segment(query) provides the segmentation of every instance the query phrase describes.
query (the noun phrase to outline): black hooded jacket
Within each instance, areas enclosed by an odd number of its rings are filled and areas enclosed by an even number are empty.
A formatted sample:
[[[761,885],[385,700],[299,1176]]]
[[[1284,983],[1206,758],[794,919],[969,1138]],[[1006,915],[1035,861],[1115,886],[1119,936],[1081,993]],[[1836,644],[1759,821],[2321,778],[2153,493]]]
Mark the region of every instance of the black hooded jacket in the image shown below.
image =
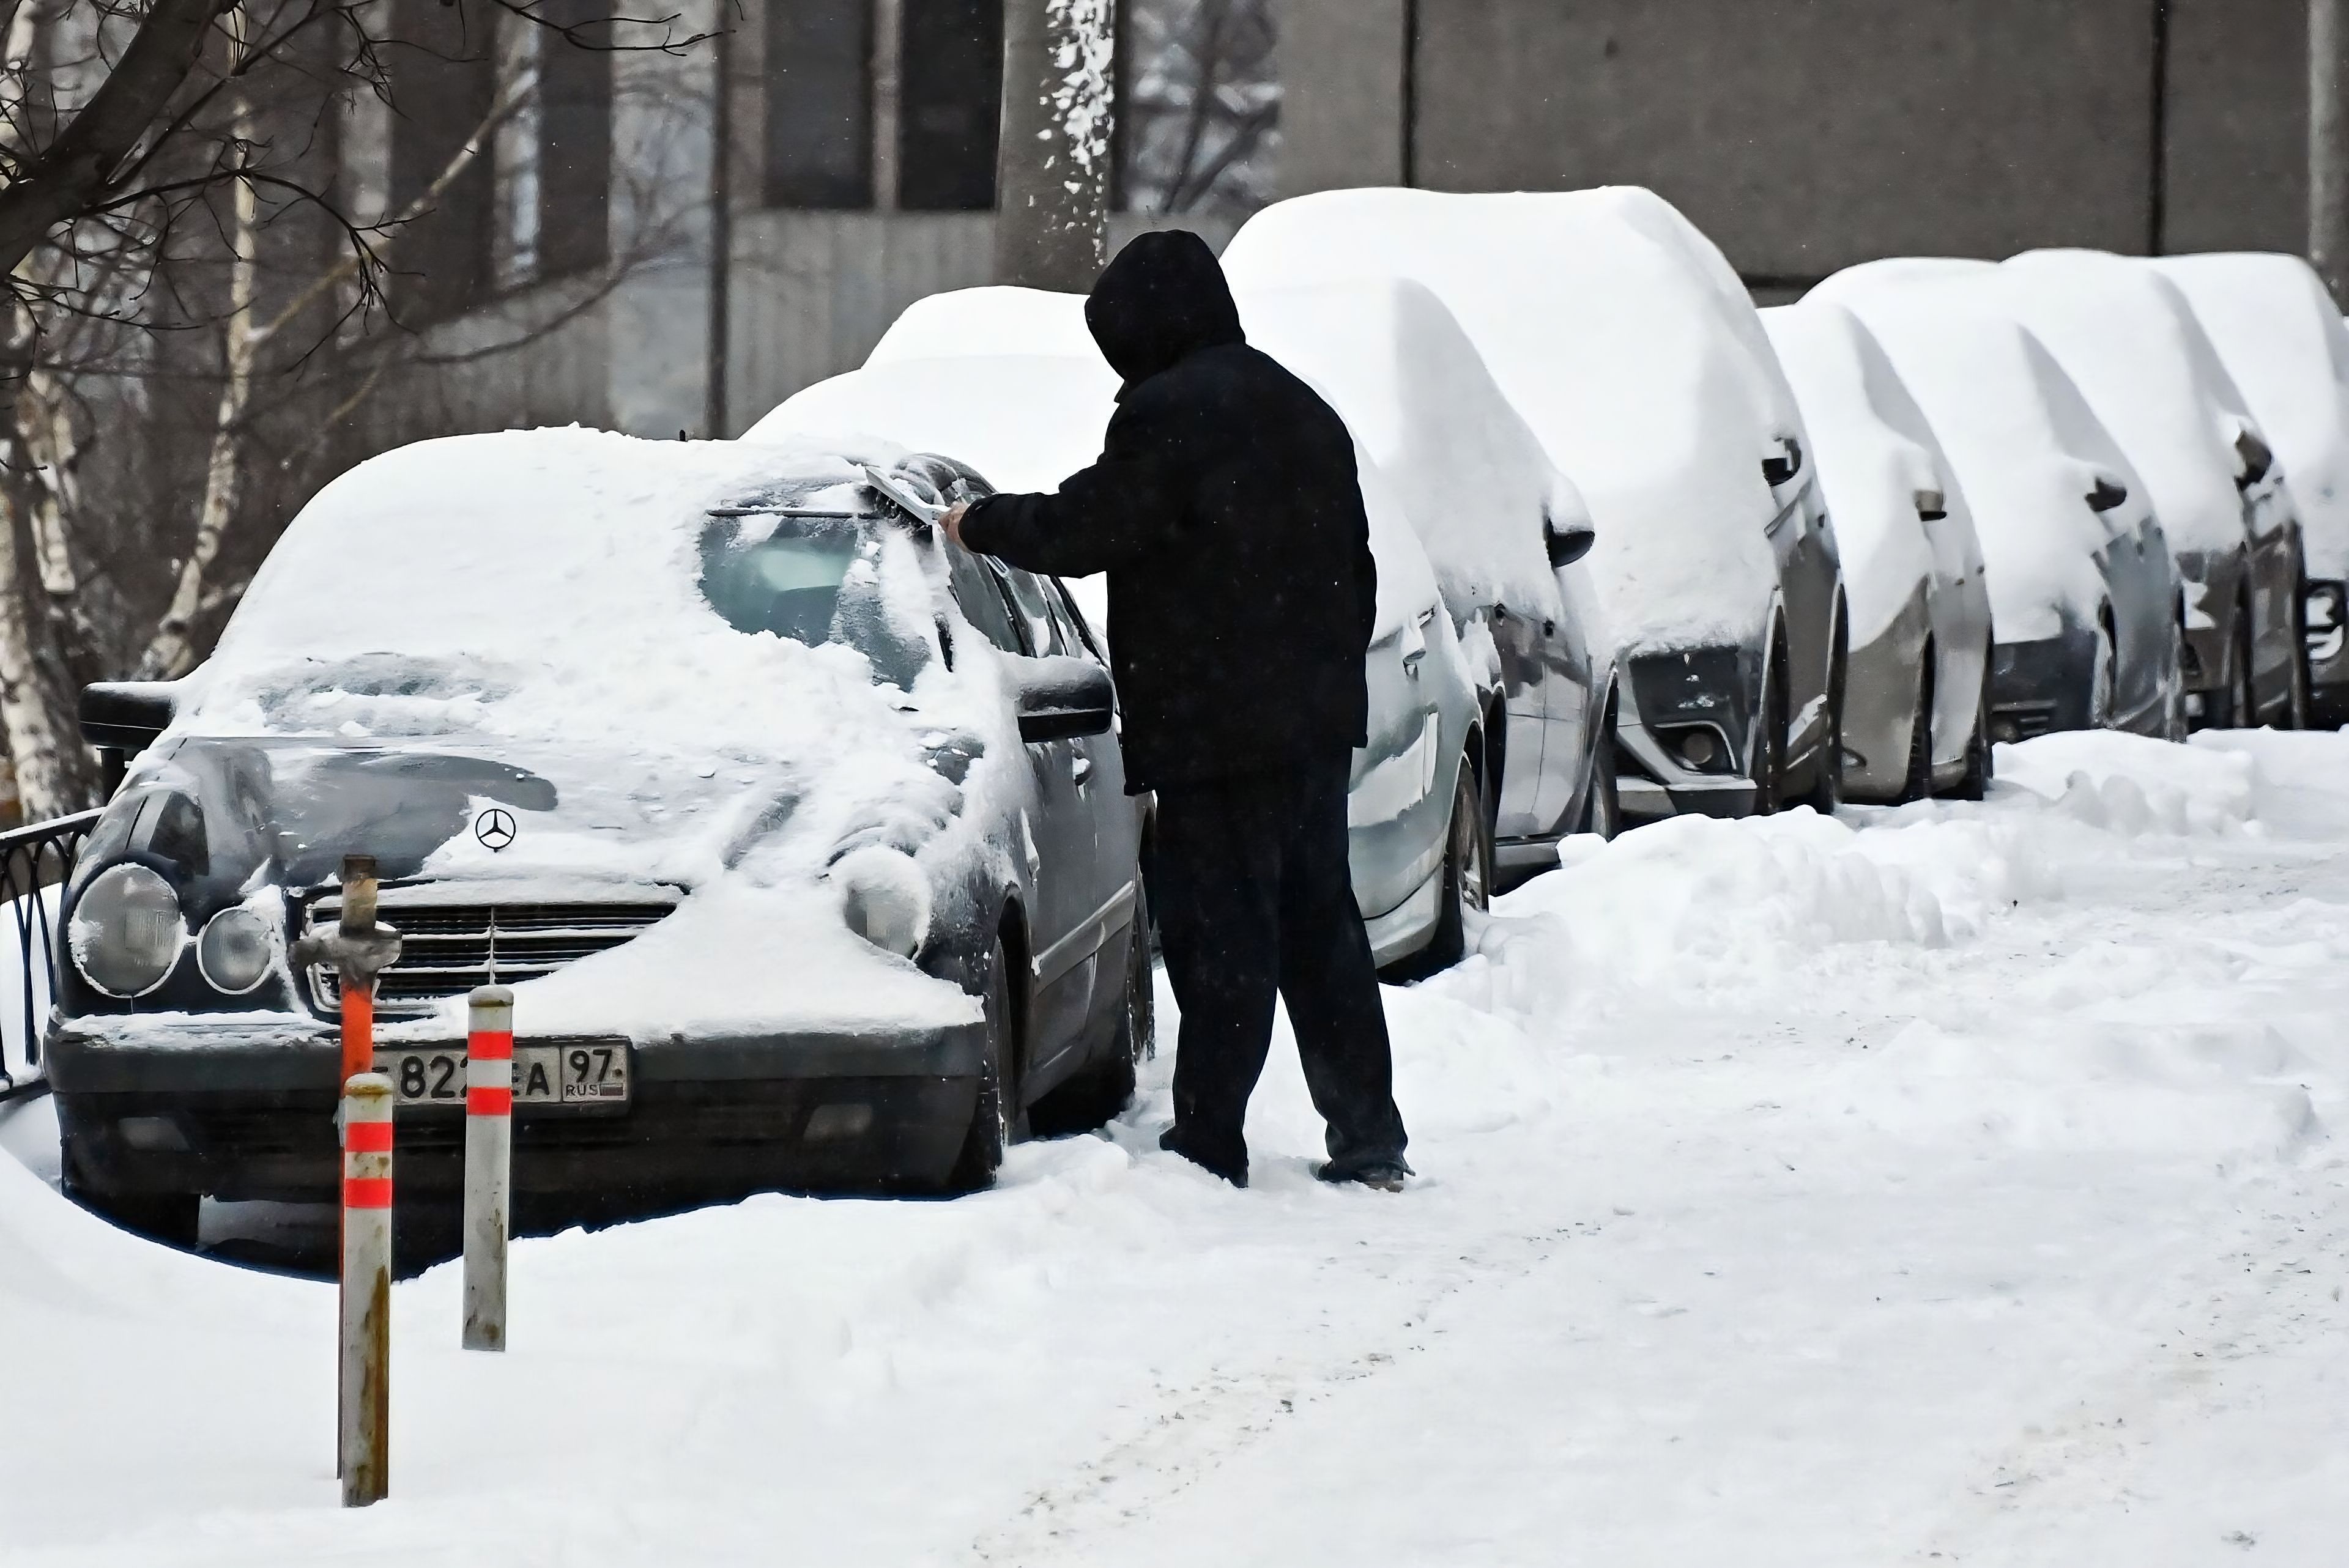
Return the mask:
[[[1123,384],[1100,459],[1049,494],[1004,494],[974,504],[961,527],[968,546],[1031,571],[1070,577],[1107,572],[1110,650],[1121,699],[1127,786],[1135,792],[1259,771],[1363,745],[1368,714],[1363,659],[1374,624],[1375,574],[1351,438],[1340,417],[1301,380],[1246,343],[1235,304],[1215,254],[1195,233],[1174,232],[1140,235],[1106,267],[1086,304],[1088,327]]]

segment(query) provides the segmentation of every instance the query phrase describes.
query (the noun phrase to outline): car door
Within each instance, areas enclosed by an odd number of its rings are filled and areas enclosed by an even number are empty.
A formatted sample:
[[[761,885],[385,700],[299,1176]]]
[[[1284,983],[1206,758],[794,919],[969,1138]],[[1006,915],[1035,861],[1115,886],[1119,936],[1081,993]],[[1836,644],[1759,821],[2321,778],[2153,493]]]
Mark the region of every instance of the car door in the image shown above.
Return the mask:
[[[1540,620],[1504,604],[1495,608],[1491,624],[1502,679],[1505,727],[1502,775],[1497,791],[1495,832],[1497,841],[1536,840],[1550,836],[1556,815],[1543,813],[1547,766],[1546,753],[1548,665],[1545,658]]]
[[[1588,621],[1575,614],[1578,602],[1592,603],[1591,595],[1569,577],[1580,568],[1572,566],[1554,569],[1562,611],[1554,618],[1546,617],[1539,626],[1543,682],[1544,758],[1538,814],[1544,823],[1543,836],[1561,834],[1576,827],[1572,814],[1588,772],[1588,755],[1592,729],[1598,721],[1597,661],[1587,634]]]
[[[1985,678],[1991,632],[1984,568],[1978,537],[1963,510],[1952,516],[1944,507],[1920,504],[1920,519],[1934,564],[1934,582],[1929,607],[1936,653],[1931,761],[1938,767],[1963,758],[1971,736]],[[1951,482],[1944,475],[1940,481],[1946,490]]]
[[[1826,734],[1826,706],[1838,573],[1836,558],[1826,543],[1826,525],[1815,477],[1806,464],[1800,476],[1776,487],[1773,494],[1785,499],[1767,531],[1778,565],[1786,630],[1789,724],[1787,758],[1806,759]]]
[[[1122,897],[1131,900],[1132,835],[1104,828],[1101,799],[1123,800],[1123,774],[1113,735],[1030,743],[1027,748],[1039,801],[1039,819],[1032,826],[1036,907],[1031,911],[1037,1030],[1029,1088],[1040,1092],[1083,1046],[1100,987],[1100,953],[1109,930],[1123,928]],[[1096,657],[1064,608],[1058,585],[1017,569],[990,562],[1013,607],[1015,625],[1030,656]]]

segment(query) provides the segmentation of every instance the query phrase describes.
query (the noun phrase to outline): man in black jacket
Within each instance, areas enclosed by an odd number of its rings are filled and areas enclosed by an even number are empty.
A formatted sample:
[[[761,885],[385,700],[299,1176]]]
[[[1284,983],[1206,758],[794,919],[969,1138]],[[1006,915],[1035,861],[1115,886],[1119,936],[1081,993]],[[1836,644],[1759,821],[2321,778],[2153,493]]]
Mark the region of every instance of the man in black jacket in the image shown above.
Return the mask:
[[[1141,235],[1103,271],[1085,307],[1091,334],[1123,383],[1100,459],[1050,494],[995,495],[948,515],[947,532],[964,546],[1032,571],[1065,576],[1108,573],[1109,644],[1121,698],[1127,788],[1159,795],[1151,894],[1181,1021],[1174,1085],[1175,1120],[1161,1143],[1240,1186],[1247,1182],[1244,1112],[1268,1051],[1275,993],[1286,1001],[1312,1099],[1328,1123],[1326,1178],[1399,1190],[1409,1171],[1374,963],[1350,883],[1346,807],[1351,750],[1366,741],[1365,653],[1373,629],[1376,578],[1351,438],[1340,418],[1306,385],[1247,342],[1218,262],[1197,235],[1178,232]]]

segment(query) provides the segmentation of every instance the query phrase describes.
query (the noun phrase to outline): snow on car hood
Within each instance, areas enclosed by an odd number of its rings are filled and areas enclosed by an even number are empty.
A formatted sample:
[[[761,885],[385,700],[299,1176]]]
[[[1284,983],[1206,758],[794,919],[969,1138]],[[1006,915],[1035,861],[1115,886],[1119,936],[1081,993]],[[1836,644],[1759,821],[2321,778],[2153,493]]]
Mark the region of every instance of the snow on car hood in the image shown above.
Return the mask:
[[[1254,290],[1379,276],[1406,276],[1429,287],[1459,320],[1503,391],[1586,498],[1601,540],[1589,559],[1602,601],[1627,650],[1747,640],[1758,635],[1777,579],[1765,530],[1779,508],[1759,468],[1779,436],[1802,437],[1801,418],[1743,292],[1723,285],[1727,263],[1666,204],[1644,191],[1615,189],[1568,193],[1461,195],[1391,189],[1330,192],[1278,202],[1248,220],[1226,251],[1225,264],[1237,287]]]
[[[1760,313],[1785,373],[1803,404],[1807,428],[1817,443],[1821,481],[1842,560],[1853,645],[1865,645],[1884,631],[1933,571],[1935,558],[1915,500],[1920,491],[1940,491],[1950,525],[1971,534],[1973,526],[1963,493],[1932,429],[1883,350],[1850,311],[1827,302],[1770,308]]]
[[[967,357],[998,358],[1038,356],[1101,361],[1102,357],[1084,318],[1084,294],[1006,285],[988,285],[932,294],[909,304],[886,331],[866,358],[868,367],[903,360]],[[1103,361],[1102,372],[1116,379]]]
[[[1563,603],[1542,536],[1545,519],[1560,527],[1590,521],[1585,500],[1496,385],[1472,341],[1434,293],[1413,280],[1387,279],[1274,289],[1240,289],[1236,295],[1249,341],[1322,392],[1391,480],[1450,602],[1464,609],[1510,603],[1544,618],[1560,614]]]
[[[2105,589],[2095,556],[2111,537],[2085,500],[2102,471],[2127,487],[2131,499],[2112,518],[2133,528],[2144,513],[2144,483],[2053,356],[2012,318],[1985,305],[1973,291],[1939,282],[1891,288],[1828,289],[1826,297],[1847,304],[1878,338],[1930,424],[1966,495],[1982,547],[1996,637],[2002,643],[2039,640],[2058,634],[2067,616],[2079,625],[2092,623]]]
[[[2219,253],[2160,258],[2152,264],[2183,291],[2281,461],[2284,480],[2302,521],[2309,572],[2319,578],[2349,578],[2349,331],[2318,276],[2299,256],[2279,253]]]
[[[629,945],[527,986],[615,1028],[673,1007],[670,992],[701,975],[731,1014],[864,1026],[975,1017],[971,998],[848,934],[825,873],[843,845],[878,836],[929,862],[992,851],[979,825],[1027,770],[987,764],[1019,753],[998,666],[981,636],[966,632],[947,669],[928,591],[941,546],[901,529],[878,535],[874,559],[847,568],[878,609],[890,654],[735,629],[700,587],[712,514],[781,486],[857,511],[868,506],[843,450],[886,462],[891,449],[653,442],[574,428],[455,438],[407,447],[354,468],[304,508],[254,582],[211,660],[189,680],[160,755],[247,756],[267,786],[254,804],[295,840],[324,844],[303,813],[324,810],[355,832],[333,851],[374,850],[425,878],[590,877],[691,887],[685,909]],[[735,973],[710,943],[677,934],[701,927],[704,897],[804,937],[795,961]],[[459,828],[491,802],[512,807],[521,830],[512,847],[496,855]],[[671,980],[649,994],[600,980],[666,963]]]
[[[961,460],[1000,490],[1048,491],[1096,459],[1116,399],[1119,379],[1095,352],[1090,356],[966,355],[877,362],[802,389],[755,424],[743,438],[746,442],[832,440],[895,443]],[[1393,487],[1357,435],[1357,458],[1378,573],[1377,639],[1389,635],[1438,601],[1436,578]],[[998,294],[1040,293],[987,288],[925,300],[926,321],[941,334],[953,303],[971,297],[982,320]],[[1098,580],[1071,581],[1089,617],[1113,639]],[[1078,314],[1081,332],[1081,296],[1045,295]]]

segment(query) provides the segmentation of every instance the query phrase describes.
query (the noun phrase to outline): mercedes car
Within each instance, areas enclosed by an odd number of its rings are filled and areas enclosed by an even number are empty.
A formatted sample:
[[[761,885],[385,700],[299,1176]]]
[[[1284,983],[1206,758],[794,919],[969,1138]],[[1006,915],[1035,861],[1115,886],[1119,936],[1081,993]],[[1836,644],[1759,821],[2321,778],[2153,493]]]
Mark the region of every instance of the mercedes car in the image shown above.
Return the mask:
[[[1152,1032],[1140,801],[1124,792],[1111,681],[1092,631],[1059,584],[952,551],[900,497],[984,489],[967,469],[890,449],[652,442],[574,428],[455,438],[402,449],[353,469],[304,508],[255,579],[210,660],[179,683],[93,686],[84,698],[86,733],[129,762],[63,894],[64,957],[46,1045],[69,1189],[89,1206],[152,1234],[191,1238],[201,1198],[322,1200],[336,1191],[339,973],[306,960],[302,938],[338,923],[344,856],[372,855],[398,957],[377,982],[375,1063],[395,1081],[401,1202],[450,1202],[460,1179],[465,998],[481,984],[512,987],[517,1040],[513,1181],[518,1198],[638,1210],[768,1189],[941,1191],[983,1186],[1025,1128],[1092,1126],[1123,1107]]]

